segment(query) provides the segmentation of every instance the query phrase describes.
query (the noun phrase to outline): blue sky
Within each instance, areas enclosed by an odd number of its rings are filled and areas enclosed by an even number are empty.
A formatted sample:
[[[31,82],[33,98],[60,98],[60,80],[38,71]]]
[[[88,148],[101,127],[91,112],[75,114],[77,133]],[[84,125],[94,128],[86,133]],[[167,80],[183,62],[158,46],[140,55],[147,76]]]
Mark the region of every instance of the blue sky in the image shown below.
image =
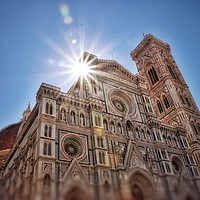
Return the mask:
[[[29,101],[34,105],[36,93],[41,83],[44,82],[61,87],[62,92],[67,92],[73,81],[67,81],[70,75],[65,73],[60,63],[67,62],[65,55],[73,57],[73,51],[76,55],[80,55],[80,43],[82,52],[84,50],[106,59],[111,59],[113,58],[133,73],[136,73],[136,68],[130,57],[130,53],[142,39],[144,34],[151,33],[158,38],[170,44],[173,55],[196,101],[199,108],[200,106],[200,68],[199,64],[200,46],[200,2],[197,0],[184,1],[178,0],[151,0],[153,1],[145,0],[98,0],[73,0],[69,1],[49,0],[12,0],[0,1],[0,90],[1,94],[0,99],[0,129],[9,124],[19,121],[23,112],[26,108]]]

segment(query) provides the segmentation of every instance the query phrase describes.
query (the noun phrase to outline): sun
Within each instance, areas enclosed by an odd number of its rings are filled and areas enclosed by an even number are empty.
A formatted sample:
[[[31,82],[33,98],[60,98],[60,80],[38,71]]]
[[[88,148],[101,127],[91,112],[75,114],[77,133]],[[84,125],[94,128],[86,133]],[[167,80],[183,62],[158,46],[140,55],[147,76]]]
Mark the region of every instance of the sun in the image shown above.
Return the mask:
[[[78,62],[74,64],[71,69],[72,71],[72,73],[75,77],[80,78],[78,77],[85,78],[88,76],[89,76],[90,70],[90,69],[87,63],[79,62]]]

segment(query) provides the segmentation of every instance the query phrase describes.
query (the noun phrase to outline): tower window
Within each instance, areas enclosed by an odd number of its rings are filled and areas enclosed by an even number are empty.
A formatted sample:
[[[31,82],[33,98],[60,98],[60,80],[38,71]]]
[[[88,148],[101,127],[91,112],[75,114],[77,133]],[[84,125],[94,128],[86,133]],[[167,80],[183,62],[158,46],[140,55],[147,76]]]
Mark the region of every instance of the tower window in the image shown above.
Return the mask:
[[[160,113],[163,113],[163,108],[160,102],[158,100],[157,105],[158,108]]]
[[[180,95],[180,98],[183,104],[185,104],[185,102],[182,95]]]
[[[187,103],[190,108],[191,106],[191,104],[188,98],[186,96],[185,98]]]
[[[169,102],[166,96],[164,96],[163,99],[166,109],[167,108],[171,107],[170,106]]]
[[[54,105],[50,104],[50,108],[49,113],[51,116],[53,113],[53,106]]]
[[[44,136],[48,137],[47,136],[48,130],[48,126],[46,125],[45,124],[44,132]]]
[[[153,85],[157,82],[159,81],[157,74],[153,66],[152,68],[148,70],[148,74],[150,78],[152,85]]]
[[[45,112],[48,114],[49,110],[49,103],[47,101],[46,106]]]
[[[176,76],[174,70],[170,67],[172,66],[168,66],[168,69],[172,77],[172,78],[176,79]]]
[[[45,109],[45,113],[48,114],[52,115],[53,113],[53,106],[51,102],[50,105],[47,101]]]

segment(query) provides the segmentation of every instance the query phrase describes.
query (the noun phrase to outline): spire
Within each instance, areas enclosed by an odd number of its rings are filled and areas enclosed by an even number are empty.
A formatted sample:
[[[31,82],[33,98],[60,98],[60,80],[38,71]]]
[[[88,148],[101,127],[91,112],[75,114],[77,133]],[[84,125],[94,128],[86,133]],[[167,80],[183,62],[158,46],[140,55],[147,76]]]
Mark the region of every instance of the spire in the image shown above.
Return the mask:
[[[31,108],[29,107],[31,107],[31,103],[29,102],[27,106],[27,109],[23,112],[22,117],[23,115],[23,119],[21,120],[26,121],[31,112]]]

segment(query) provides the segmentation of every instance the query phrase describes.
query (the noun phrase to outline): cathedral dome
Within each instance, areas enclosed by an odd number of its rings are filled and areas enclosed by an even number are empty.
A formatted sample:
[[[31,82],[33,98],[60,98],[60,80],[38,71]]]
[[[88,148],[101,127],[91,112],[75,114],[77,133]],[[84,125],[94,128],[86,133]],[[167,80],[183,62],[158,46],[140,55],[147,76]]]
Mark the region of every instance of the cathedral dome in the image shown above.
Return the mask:
[[[21,124],[21,122],[17,122],[19,123],[16,123],[9,125],[6,127],[0,130],[0,151],[8,149],[11,149],[15,142],[17,137],[17,134]]]

